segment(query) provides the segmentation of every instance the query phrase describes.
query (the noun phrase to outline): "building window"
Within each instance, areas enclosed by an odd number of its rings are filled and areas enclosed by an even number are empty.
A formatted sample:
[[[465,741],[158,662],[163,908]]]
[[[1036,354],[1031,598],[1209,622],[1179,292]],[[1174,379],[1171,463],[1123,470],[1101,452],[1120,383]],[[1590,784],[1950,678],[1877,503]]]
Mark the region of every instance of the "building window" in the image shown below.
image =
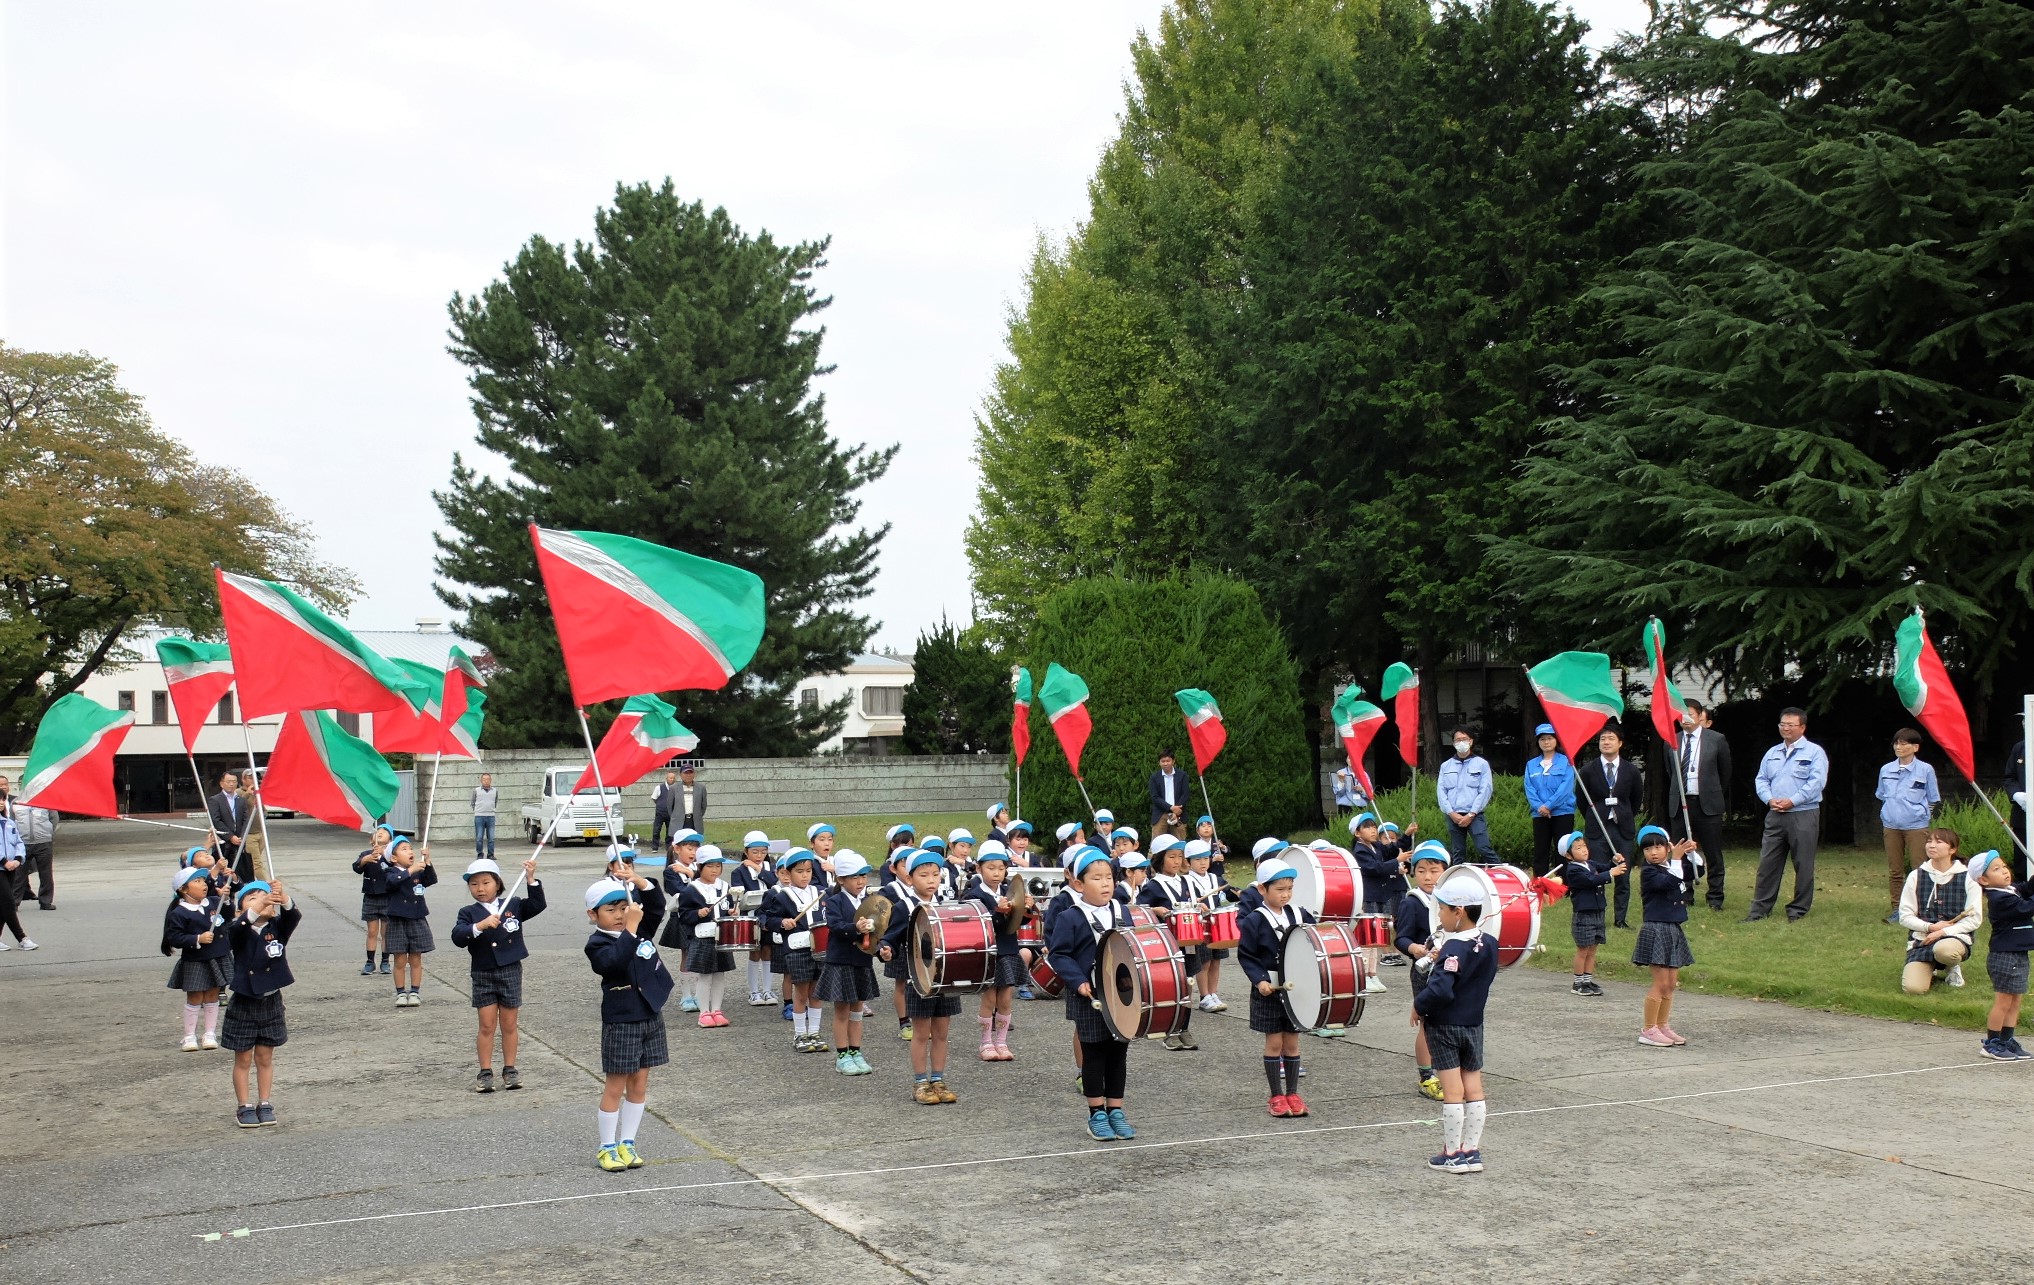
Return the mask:
[[[360,733],[360,717],[358,713],[341,711],[335,714],[335,720],[340,728],[349,735],[357,737]]]
[[[819,702],[819,693],[816,687],[800,688],[798,696],[799,709],[808,711],[817,709]]]
[[[862,707],[864,715],[870,717],[901,717],[903,688],[892,686],[872,686],[862,689]]]
[[[235,693],[229,691],[221,699],[217,707],[217,723],[228,725],[236,723]]]
[[[164,691],[158,691],[151,694],[151,722],[156,725],[165,725],[170,721],[168,693]]]
[[[132,691],[121,691],[117,693],[116,706],[121,711],[133,712],[136,708],[136,693]]]

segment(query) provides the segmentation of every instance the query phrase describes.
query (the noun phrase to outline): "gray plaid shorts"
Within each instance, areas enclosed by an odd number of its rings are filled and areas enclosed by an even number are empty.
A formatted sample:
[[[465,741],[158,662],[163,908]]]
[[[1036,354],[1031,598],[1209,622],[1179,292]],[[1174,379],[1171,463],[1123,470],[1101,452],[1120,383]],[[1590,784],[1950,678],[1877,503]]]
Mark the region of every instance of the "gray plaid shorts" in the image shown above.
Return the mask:
[[[518,1009],[522,1006],[522,967],[520,961],[498,968],[474,968],[470,975],[472,1008],[495,1006]]]
[[[2002,951],[1993,948],[1988,951],[1986,964],[1988,976],[1996,993],[2017,995],[2028,993],[2030,972],[2029,953],[2022,951]]]
[[[1434,1024],[1426,1024],[1425,1031],[1434,1070],[1458,1069],[1464,1071],[1480,1071],[1483,1067],[1483,1029],[1481,1025],[1471,1027]]]

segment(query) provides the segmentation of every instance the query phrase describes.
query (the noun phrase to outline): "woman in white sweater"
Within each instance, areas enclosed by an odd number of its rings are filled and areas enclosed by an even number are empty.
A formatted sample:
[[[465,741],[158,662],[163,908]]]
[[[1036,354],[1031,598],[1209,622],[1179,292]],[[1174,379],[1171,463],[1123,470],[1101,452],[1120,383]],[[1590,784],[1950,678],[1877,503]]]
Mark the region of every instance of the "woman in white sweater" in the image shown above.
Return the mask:
[[[1929,993],[1938,972],[1944,972],[1950,986],[1963,986],[1960,964],[1969,957],[1982,914],[1983,899],[1973,894],[1967,881],[1965,865],[1958,859],[1959,837],[1954,830],[1939,827],[1927,830],[1926,847],[1927,860],[1908,875],[1901,892],[1897,921],[1911,934],[1901,981],[1904,992],[1917,995]]]

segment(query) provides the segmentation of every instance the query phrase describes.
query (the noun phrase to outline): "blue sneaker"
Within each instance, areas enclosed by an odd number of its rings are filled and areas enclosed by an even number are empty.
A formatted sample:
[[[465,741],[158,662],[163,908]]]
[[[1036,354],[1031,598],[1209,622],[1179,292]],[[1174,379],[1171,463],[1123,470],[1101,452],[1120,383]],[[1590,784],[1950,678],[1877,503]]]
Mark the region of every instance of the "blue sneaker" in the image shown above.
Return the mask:
[[[1092,1108],[1090,1114],[1087,1127],[1091,1138],[1098,1141],[1112,1141],[1118,1139],[1108,1111],[1102,1108]]]
[[[257,1104],[256,1111],[257,1123],[261,1126],[275,1126],[278,1122],[273,1107],[269,1102],[264,1101]]]
[[[793,1007],[791,1002],[787,1001],[782,1008],[782,1020],[789,1021],[793,1019]]]
[[[1982,1056],[1995,1060],[2018,1060],[2006,1047],[2000,1039],[1989,1037],[1981,1042],[1980,1052]]]
[[[2007,1037],[2002,1043],[2015,1060],[2034,1060],[2034,1053],[2030,1053],[2015,1037]]]
[[[236,1122],[239,1127],[246,1129],[258,1128],[260,1124],[256,1107],[252,1105],[242,1105],[236,1108]]]
[[[1448,1171],[1455,1165],[1458,1159],[1458,1153],[1445,1152],[1431,1157],[1428,1162],[1428,1167],[1433,1170],[1440,1171]]]
[[[681,997],[679,1008],[681,1012],[696,1013],[700,1011],[700,1007],[696,998],[690,995]]]
[[[854,1074],[861,1075],[871,1074],[873,1069],[861,1052],[858,1050],[851,1054],[854,1068]]]
[[[374,961],[370,956],[363,965],[360,975],[365,976],[375,976],[375,966]]]
[[[1030,986],[1021,984],[1017,991],[1016,998],[1020,1000],[1030,1001],[1036,998]]]
[[[1116,1138],[1124,1140],[1134,1139],[1137,1135],[1135,1130],[1128,1122],[1121,1107],[1111,1109],[1107,1112],[1109,1124]]]
[[[1484,1171],[1484,1167],[1479,1149],[1460,1152],[1457,1158],[1459,1168],[1450,1171],[1453,1172],[1480,1173]]]

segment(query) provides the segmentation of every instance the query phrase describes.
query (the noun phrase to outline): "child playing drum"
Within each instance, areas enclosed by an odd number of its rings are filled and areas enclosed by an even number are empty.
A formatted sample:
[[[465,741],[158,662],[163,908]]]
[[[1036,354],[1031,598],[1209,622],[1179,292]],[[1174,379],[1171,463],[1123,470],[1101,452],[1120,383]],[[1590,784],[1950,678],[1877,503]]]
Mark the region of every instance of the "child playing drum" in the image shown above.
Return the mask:
[[[960,997],[949,992],[922,996],[910,980],[908,975],[898,986],[906,995],[906,1010],[914,1025],[911,1053],[914,1073],[913,1100],[922,1105],[952,1104],[959,1098],[945,1083],[950,1018],[960,1012]],[[904,864],[906,873],[905,900],[897,906],[879,952],[885,962],[908,958],[914,913],[920,906],[937,904],[943,880],[944,857],[939,851],[912,849]]]
[[[1008,875],[1008,861],[1000,843],[992,848],[986,845],[976,865],[977,873],[966,890],[965,898],[982,904],[998,919],[996,973],[983,989],[978,1020],[981,1026],[980,1061],[1010,1061],[1015,1059],[1007,1043],[1012,1026],[1015,993],[1027,974],[1029,960],[1024,957],[1017,930],[1005,928],[1002,918],[1011,910],[1010,895],[1013,890]]]
[[[1105,1021],[1092,981],[1099,944],[1105,933],[1130,926],[1128,913],[1114,901],[1114,876],[1107,855],[1091,847],[1081,852],[1069,870],[1079,898],[1053,920],[1050,936],[1050,958],[1065,987],[1065,1015],[1073,1026],[1081,1056],[1082,1086],[1088,1110],[1087,1131],[1097,1141],[1135,1138],[1136,1132],[1124,1114],[1128,1046]]]
[[[1263,1065],[1270,1093],[1267,1110],[1275,1117],[1304,1117],[1309,1111],[1299,1092],[1300,1071],[1299,1032],[1278,993],[1285,938],[1296,926],[1314,921],[1312,913],[1290,904],[1298,871],[1278,853],[1260,863],[1254,879],[1263,903],[1243,917],[1238,960],[1251,985],[1249,1029],[1264,1036]]]
[[[1418,963],[1430,954],[1438,922],[1438,906],[1434,889],[1451,862],[1449,851],[1439,841],[1427,841],[1414,850],[1412,858],[1414,885],[1400,901],[1395,924],[1395,946],[1400,953],[1413,960],[1415,999],[1429,972]],[[1415,1046],[1417,1078],[1420,1092],[1430,1100],[1442,1101],[1443,1087],[1435,1073],[1424,1029],[1416,1027]]]
[[[1171,924],[1183,909],[1192,910],[1192,897],[1184,867],[1184,850],[1176,836],[1164,835],[1154,840],[1152,858],[1157,870],[1149,880],[1135,887],[1135,903],[1150,907],[1162,925]],[[1166,1035],[1163,1046],[1170,1051],[1195,1051],[1199,1047],[1185,1027],[1178,1032]],[[1196,949],[1182,947],[1184,964],[1189,979],[1197,971],[1201,961]],[[1127,852],[1120,860],[1128,864],[1136,855]],[[1119,829],[1116,833],[1120,838],[1127,832]],[[1130,873],[1126,870],[1126,883]]]
[[[1218,1012],[1227,1010],[1219,995],[1218,986],[1221,963],[1231,954],[1228,948],[1214,946],[1216,921],[1225,890],[1222,880],[1212,869],[1212,850],[1207,840],[1195,839],[1185,844],[1184,849],[1188,868],[1187,879],[1189,893],[1211,919],[1207,937],[1196,949],[1196,966],[1194,970],[1201,997],[1198,1007],[1201,1011]]]

